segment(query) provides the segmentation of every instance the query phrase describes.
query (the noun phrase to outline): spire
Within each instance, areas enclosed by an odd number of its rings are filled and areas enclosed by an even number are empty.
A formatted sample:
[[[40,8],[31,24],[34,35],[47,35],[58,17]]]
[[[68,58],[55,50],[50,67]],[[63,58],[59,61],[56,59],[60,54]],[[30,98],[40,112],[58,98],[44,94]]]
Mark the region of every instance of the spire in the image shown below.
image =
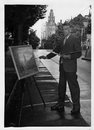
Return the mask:
[[[48,17],[48,23],[55,23],[55,19],[54,14],[52,9],[51,8],[50,13]]]

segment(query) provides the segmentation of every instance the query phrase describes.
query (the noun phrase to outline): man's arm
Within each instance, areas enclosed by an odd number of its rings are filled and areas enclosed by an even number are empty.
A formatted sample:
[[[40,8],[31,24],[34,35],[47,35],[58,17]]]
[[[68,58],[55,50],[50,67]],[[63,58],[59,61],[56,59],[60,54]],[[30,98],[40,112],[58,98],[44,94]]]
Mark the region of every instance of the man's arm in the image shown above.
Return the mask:
[[[50,59],[57,55],[58,52],[59,54],[60,50],[60,45],[59,45],[55,47],[52,52],[51,52],[45,56],[41,56],[38,58],[43,59]]]
[[[50,59],[57,55],[56,53],[52,52],[50,53],[45,56],[43,55],[38,58],[42,59]]]

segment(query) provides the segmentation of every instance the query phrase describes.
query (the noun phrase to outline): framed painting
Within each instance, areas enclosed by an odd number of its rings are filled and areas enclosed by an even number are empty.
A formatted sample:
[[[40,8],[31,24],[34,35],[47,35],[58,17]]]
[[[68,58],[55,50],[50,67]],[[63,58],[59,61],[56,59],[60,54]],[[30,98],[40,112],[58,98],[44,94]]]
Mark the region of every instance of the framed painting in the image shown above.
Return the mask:
[[[33,50],[31,45],[21,45],[17,46],[10,46],[9,48],[12,58],[16,72],[19,80],[33,75],[39,72],[38,65],[37,65]]]

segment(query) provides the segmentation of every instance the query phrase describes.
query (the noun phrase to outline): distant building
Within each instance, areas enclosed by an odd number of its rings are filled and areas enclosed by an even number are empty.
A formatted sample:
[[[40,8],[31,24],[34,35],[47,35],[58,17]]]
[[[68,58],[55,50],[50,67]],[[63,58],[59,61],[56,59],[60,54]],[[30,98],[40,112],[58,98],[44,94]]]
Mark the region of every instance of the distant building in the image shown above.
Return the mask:
[[[43,31],[41,33],[41,39],[46,39],[53,34],[55,34],[56,28],[55,17],[52,9],[51,8],[50,13],[48,17],[48,21],[46,22],[45,29],[43,29]]]

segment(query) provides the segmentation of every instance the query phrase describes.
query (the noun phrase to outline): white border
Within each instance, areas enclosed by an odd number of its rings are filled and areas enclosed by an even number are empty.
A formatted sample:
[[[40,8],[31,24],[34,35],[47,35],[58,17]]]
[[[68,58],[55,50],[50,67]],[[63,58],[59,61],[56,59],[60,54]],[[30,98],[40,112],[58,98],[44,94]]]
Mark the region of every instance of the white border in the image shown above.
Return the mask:
[[[4,80],[5,82],[4,77],[4,58],[5,60],[4,55],[4,4],[48,4],[49,2],[54,3],[55,3],[56,0],[1,0],[0,3],[0,54],[1,52],[0,61],[0,87],[1,87],[0,90],[1,88],[0,95],[0,130],[3,130],[4,129],[3,125],[4,127],[4,84],[5,86]],[[94,45],[92,45],[92,73],[91,72],[92,80],[91,78],[92,82],[91,81],[92,89],[92,113],[91,117],[92,115],[92,126],[90,127],[66,127],[68,128],[64,127],[52,127],[54,128],[50,127],[32,127],[28,128],[30,127],[26,128],[28,127],[22,128],[14,128],[8,127],[10,128],[4,128],[7,129],[11,130],[16,129],[14,130],[18,129],[16,130],[22,129],[20,130],[27,129],[31,129],[29,130],[34,129],[42,130],[46,129],[46,130],[50,129],[59,130],[57,129],[64,130],[80,130],[78,129],[83,130],[93,130],[94,128],[94,103],[93,98],[94,100],[94,93],[93,95],[94,90],[93,81],[94,73],[93,69],[94,61],[93,57],[94,49]],[[94,40],[93,36],[94,38],[93,34],[94,36],[94,22],[93,20],[92,23],[92,44],[94,43],[93,40],[94,42],[93,38]],[[94,13],[93,7],[94,9],[94,0],[92,0],[92,17],[94,21],[94,14],[93,11]],[[58,2],[61,1],[65,1],[63,0],[58,0]]]

